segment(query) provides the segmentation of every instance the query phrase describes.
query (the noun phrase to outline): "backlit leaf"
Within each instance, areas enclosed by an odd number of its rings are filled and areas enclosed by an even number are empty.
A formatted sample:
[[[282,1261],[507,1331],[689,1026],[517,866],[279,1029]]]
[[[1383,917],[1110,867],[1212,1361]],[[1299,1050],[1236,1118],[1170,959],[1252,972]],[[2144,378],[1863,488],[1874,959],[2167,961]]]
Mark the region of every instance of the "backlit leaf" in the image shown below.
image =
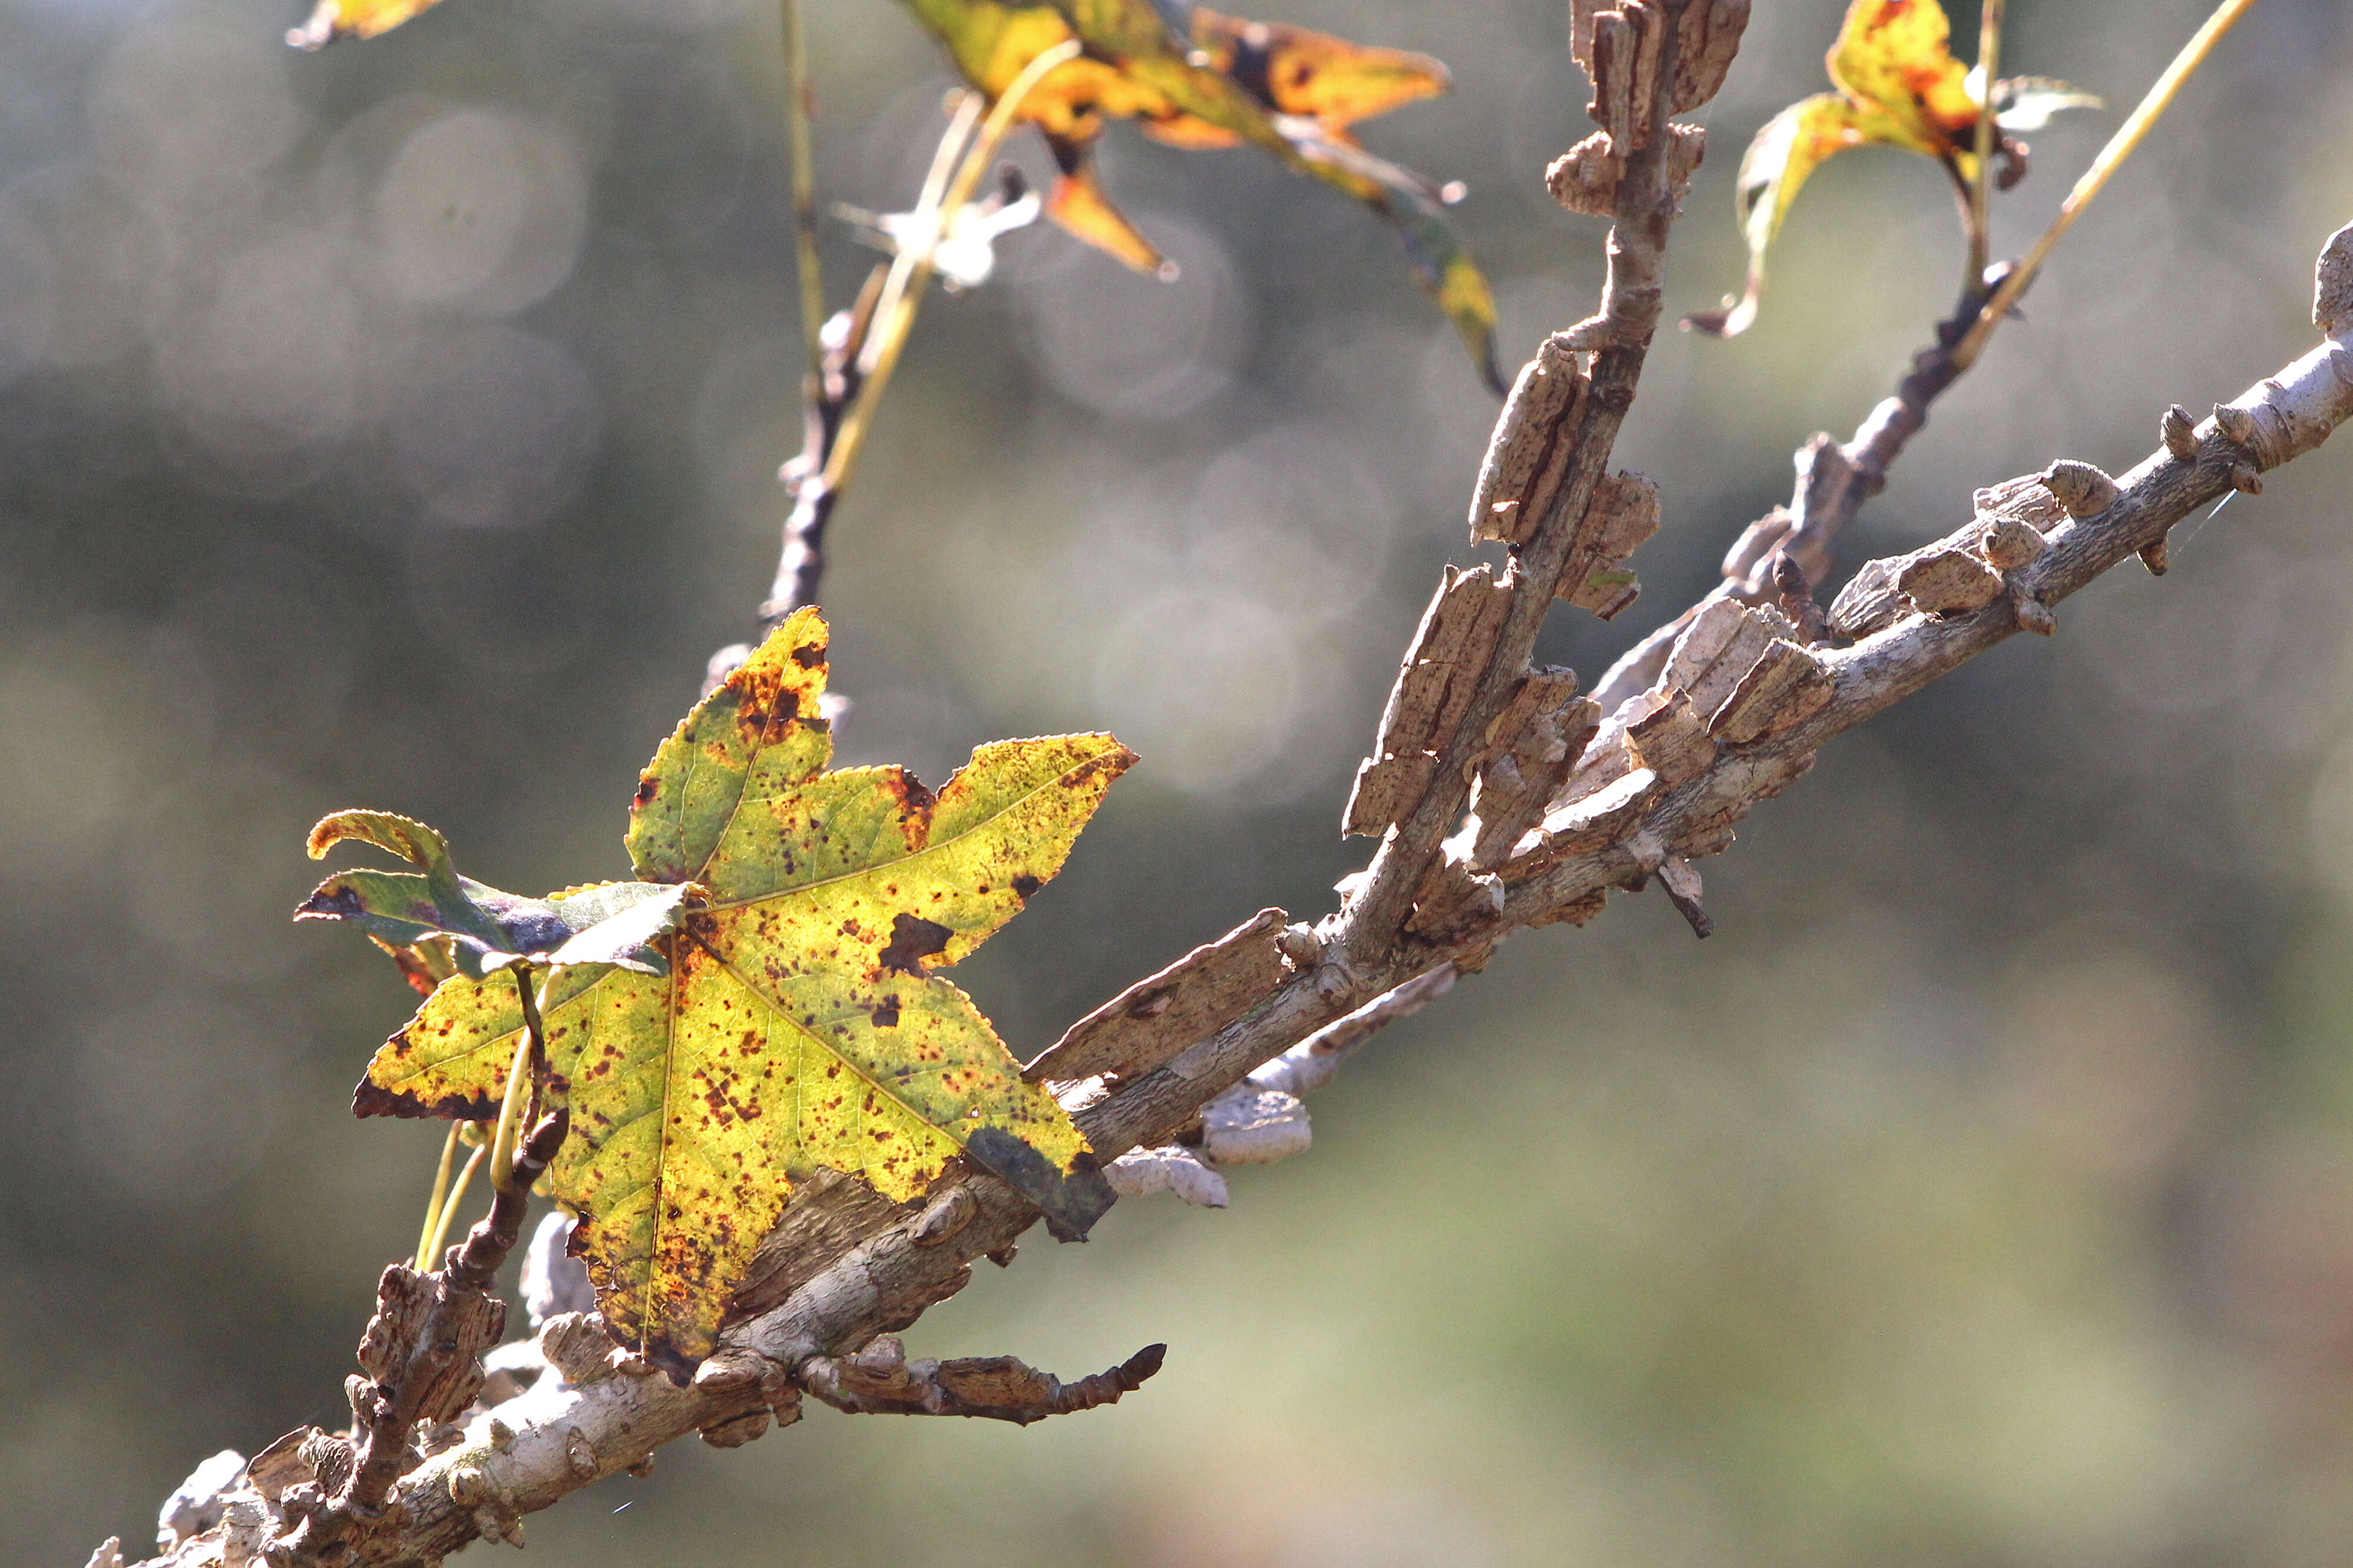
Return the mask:
[[[1686,316],[1683,325],[1716,335],[1735,336],[1754,322],[1764,284],[1766,254],[1799,188],[1820,162],[1848,148],[1873,144],[1902,148],[1938,160],[1958,183],[1976,177],[1975,137],[1983,95],[1983,73],[1966,70],[1949,53],[1949,23],[1936,0],[1853,0],[1826,65],[1838,91],[1806,99],[1774,116],[1757,133],[1744,155],[1736,189],[1736,208],[1750,258],[1745,291],[1720,309]],[[2047,78],[2021,78],[1996,82],[1992,99],[2004,151],[2019,159],[2002,183],[2023,168],[2023,145],[2006,139],[2010,132],[2041,128],[2056,111],[2098,106],[2098,98]]]
[[[1967,159],[1965,174],[1974,165],[1973,155],[1962,151],[1973,146],[1979,103],[1966,86],[1967,71],[1949,53],[1949,24],[1937,0],[1853,0],[1827,62],[1831,79],[1870,120],[1867,139],[1936,156],[1957,153]]]
[[[1018,1065],[967,996],[934,973],[973,951],[1059,870],[1078,831],[1133,756],[1107,734],[1068,736],[984,745],[935,796],[895,766],[826,772],[831,741],[818,704],[825,680],[826,628],[814,610],[802,610],[695,709],[658,752],[638,791],[627,845],[641,883],[670,889],[678,923],[649,940],[669,973],[648,975],[568,943],[550,952],[543,999],[549,1097],[570,1110],[573,1132],[546,1178],[553,1195],[582,1216],[578,1233],[607,1321],[624,1343],[681,1376],[707,1352],[748,1262],[795,1185],[823,1167],[859,1175],[892,1200],[916,1198],[960,1154],[999,1174],[1038,1203],[1060,1235],[1082,1234],[1111,1200],[1080,1133],[1050,1094],[1021,1080]],[[512,977],[448,978],[373,1060],[354,1100],[359,1113],[482,1118],[493,1113],[523,1026]],[[580,889],[549,903],[615,896],[610,889]],[[643,917],[633,901],[611,914],[612,923]]]

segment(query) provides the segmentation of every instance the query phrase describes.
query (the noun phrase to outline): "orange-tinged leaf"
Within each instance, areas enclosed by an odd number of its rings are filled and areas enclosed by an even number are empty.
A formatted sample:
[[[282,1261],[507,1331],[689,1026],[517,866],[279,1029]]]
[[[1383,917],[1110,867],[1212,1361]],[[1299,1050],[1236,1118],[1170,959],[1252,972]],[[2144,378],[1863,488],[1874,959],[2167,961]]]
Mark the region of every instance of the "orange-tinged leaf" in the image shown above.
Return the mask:
[[[309,19],[301,26],[289,31],[286,41],[299,47],[315,50],[340,37],[372,38],[399,26],[436,4],[438,0],[320,0]]]
[[[1234,79],[1275,112],[1313,118],[1332,132],[1403,105],[1446,92],[1451,76],[1439,60],[1412,52],[1359,45],[1336,37],[1283,24],[1248,21],[1195,7],[1190,37],[1209,68]]]
[[[1117,211],[1092,174],[1092,146],[1110,119],[1128,119],[1164,143],[1197,150],[1254,144],[1302,174],[1323,181],[1363,202],[1399,234],[1422,287],[1443,309],[1484,369],[1493,365],[1493,312],[1485,282],[1444,219],[1438,188],[1419,176],[1356,152],[1345,128],[1358,120],[1445,89],[1445,68],[1425,57],[1358,46],[1303,29],[1250,23],[1155,0],[1051,0],[1045,4],[1007,5],[997,0],[904,0],[923,25],[942,39],[965,79],[994,100],[1036,56],[1070,37],[1082,41],[1085,54],[1053,68],[1025,97],[1015,117],[1046,132],[1062,172],[1047,210],[1074,234],[1139,269],[1161,269],[1162,258]]]
[[[570,1111],[572,1133],[547,1175],[550,1192],[582,1217],[577,1233],[607,1321],[625,1344],[681,1377],[708,1352],[753,1256],[795,1186],[822,1167],[858,1175],[895,1202],[916,1198],[960,1155],[998,1174],[1039,1205],[1059,1234],[1082,1234],[1110,1201],[1083,1139],[1052,1096],[1031,1083],[968,996],[936,974],[999,929],[1060,868],[1073,839],[1132,754],[1107,734],[1053,737],[984,745],[936,795],[893,766],[826,772],[831,743],[820,712],[827,632],[815,610],[802,610],[698,706],[655,753],[634,804],[628,847],[642,882],[677,892],[678,919],[652,939],[662,973],[553,957],[542,994],[547,1096]],[[354,1099],[359,1113],[482,1117],[493,1110],[522,1037],[522,1010],[510,973],[447,978],[372,1062]]]
[[[1046,201],[1046,214],[1069,232],[1138,270],[1173,273],[1174,268],[1110,201],[1103,192],[1089,151],[1081,148],[1071,159],[1072,169],[1059,175]]]
[[[1952,155],[1972,146],[1980,103],[1967,85],[1967,71],[1949,53],[1949,23],[1937,0],[1854,0],[1827,61],[1831,78],[1859,108],[1877,108],[1886,118],[1869,139],[1904,146],[1931,156]]]

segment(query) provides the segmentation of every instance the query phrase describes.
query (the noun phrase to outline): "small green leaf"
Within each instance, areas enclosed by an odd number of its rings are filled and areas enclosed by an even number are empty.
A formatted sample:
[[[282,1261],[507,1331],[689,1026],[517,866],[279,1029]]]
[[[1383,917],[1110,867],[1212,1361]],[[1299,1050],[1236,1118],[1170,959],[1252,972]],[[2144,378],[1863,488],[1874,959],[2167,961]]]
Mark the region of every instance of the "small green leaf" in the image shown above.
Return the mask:
[[[649,973],[664,973],[663,960],[647,942],[674,927],[687,888],[638,882],[600,884],[536,900],[511,894],[458,875],[440,833],[411,819],[383,812],[348,811],[327,816],[311,832],[308,848],[316,859],[337,843],[353,839],[390,850],[425,868],[423,873],[356,870],[327,879],[297,909],[295,918],[349,921],[393,952],[396,962],[438,938],[446,941],[448,955],[464,973],[479,978],[494,955],[540,958],[565,950],[579,955],[565,962],[603,961]],[[405,973],[417,966],[402,961]]]

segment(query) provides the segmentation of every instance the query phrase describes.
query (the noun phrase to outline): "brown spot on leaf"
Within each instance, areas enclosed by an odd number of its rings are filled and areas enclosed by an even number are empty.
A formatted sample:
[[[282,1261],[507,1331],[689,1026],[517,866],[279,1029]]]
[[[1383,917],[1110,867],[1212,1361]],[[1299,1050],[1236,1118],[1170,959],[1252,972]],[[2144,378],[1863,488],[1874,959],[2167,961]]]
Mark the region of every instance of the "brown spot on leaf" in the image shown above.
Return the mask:
[[[889,999],[872,1008],[870,1015],[872,1022],[877,1028],[892,1028],[900,1022],[901,1009],[896,999]]]
[[[1017,875],[1013,879],[1012,885],[1018,896],[1026,902],[1042,885],[1040,879],[1026,873]]]
[[[909,974],[923,973],[921,959],[943,953],[953,933],[947,926],[901,912],[893,918],[892,940],[878,957],[883,969]]]
[[[496,1098],[448,1095],[429,1101],[412,1092],[388,1090],[364,1078],[356,1088],[352,1107],[355,1117],[387,1116],[479,1121],[493,1119],[499,1114],[500,1104]]]

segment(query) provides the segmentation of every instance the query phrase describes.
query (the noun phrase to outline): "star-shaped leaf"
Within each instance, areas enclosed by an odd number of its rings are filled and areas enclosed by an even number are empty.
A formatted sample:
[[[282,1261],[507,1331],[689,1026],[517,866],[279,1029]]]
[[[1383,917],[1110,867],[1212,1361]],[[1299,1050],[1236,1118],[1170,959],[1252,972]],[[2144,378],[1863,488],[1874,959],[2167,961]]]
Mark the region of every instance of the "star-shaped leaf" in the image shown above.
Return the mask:
[[[796,1184],[822,1167],[857,1174],[895,1201],[917,1197],[960,1154],[997,1173],[1039,1204],[1059,1234],[1081,1235],[1111,1202],[1082,1136],[1050,1095],[1021,1079],[1018,1063],[966,995],[934,973],[973,951],[1060,869],[1073,839],[1133,754],[1106,734],[1014,741],[982,747],[935,796],[895,766],[827,772],[831,739],[818,707],[826,673],[826,628],[814,610],[800,611],[685,719],[641,777],[627,843],[640,882],[671,890],[678,925],[649,941],[668,972],[653,975],[560,943],[544,952],[545,1090],[570,1111],[573,1132],[547,1177],[553,1195],[582,1216],[575,1245],[585,1252],[605,1318],[621,1342],[680,1376],[707,1352],[754,1251]],[[453,975],[377,1054],[354,1098],[358,1112],[484,1118],[494,1113],[524,1025],[512,977]],[[638,916],[639,903],[627,905],[567,942]]]
[[[1966,70],[1950,54],[1948,21],[1936,0],[1853,0],[1826,64],[1837,90],[1805,99],[1775,115],[1757,133],[1743,156],[1736,187],[1736,206],[1750,258],[1745,292],[1720,310],[1694,313],[1683,324],[1715,335],[1735,336],[1754,322],[1764,284],[1766,254],[1799,188],[1820,163],[1849,148],[1873,144],[1902,148],[1939,161],[1958,183],[1976,178],[1975,135],[1984,93],[1983,72]],[[1992,98],[2000,147],[2012,161],[2003,184],[2021,171],[2024,148],[2012,132],[2039,129],[2062,110],[2100,106],[2098,98],[2047,78],[2022,78],[1996,81]]]

